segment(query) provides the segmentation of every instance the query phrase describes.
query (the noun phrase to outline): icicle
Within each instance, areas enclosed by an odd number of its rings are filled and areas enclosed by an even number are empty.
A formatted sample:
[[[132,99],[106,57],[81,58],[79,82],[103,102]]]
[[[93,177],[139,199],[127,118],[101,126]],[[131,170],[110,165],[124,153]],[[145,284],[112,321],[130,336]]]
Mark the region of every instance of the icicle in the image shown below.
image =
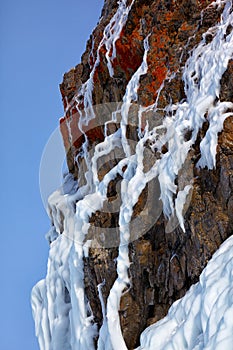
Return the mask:
[[[185,231],[183,219],[183,209],[186,202],[186,197],[188,196],[190,189],[191,191],[192,185],[186,185],[184,189],[178,192],[177,197],[175,201],[175,205],[176,215],[180,224],[180,226],[185,233]]]
[[[97,52],[97,56],[89,78],[82,86],[76,98],[77,103],[77,107],[79,110],[79,102],[78,100],[80,96],[83,96],[84,102],[84,114],[80,113],[80,120],[82,125],[88,125],[88,122],[95,117],[92,100],[92,96],[94,81],[94,75],[97,68],[100,62],[100,51],[105,45],[107,52],[106,51],[107,66],[109,71],[109,75],[113,78],[114,70],[113,72],[112,62],[116,55],[116,51],[115,44],[119,37],[128,17],[128,13],[129,13],[134,2],[134,0],[132,1],[131,5],[127,6],[126,4],[127,0],[120,0],[117,11],[111,19],[109,23],[104,30],[103,37],[98,47]]]
[[[94,155],[92,158],[92,171],[95,187],[97,185],[96,190],[99,184],[97,169],[97,162],[99,158],[103,156],[108,154],[117,147],[120,148],[121,146],[121,142],[120,138],[121,134],[121,130],[117,130],[115,133],[105,137],[105,140],[101,143],[96,146]]]
[[[216,164],[216,154],[218,139],[218,133],[222,131],[224,122],[227,117],[233,116],[233,112],[224,113],[225,111],[230,109],[233,110],[233,104],[230,102],[218,102],[217,105],[212,108],[208,117],[209,127],[204,138],[203,139],[200,144],[201,157],[196,165],[202,168],[206,166],[210,169],[214,168]]]
[[[215,156],[218,132],[222,130],[223,122],[230,113],[224,113],[227,109],[232,107],[231,103],[227,102],[216,103],[215,100],[219,97],[221,77],[225,71],[233,53],[233,31],[226,36],[226,31],[229,25],[233,23],[233,15],[230,11],[229,2],[227,2],[222,16],[221,23],[210,29],[215,35],[210,43],[206,44],[204,38],[200,43],[193,51],[185,66],[183,76],[187,100],[174,106],[167,107],[164,111],[169,110],[174,112],[172,117],[166,116],[163,122],[163,126],[166,131],[164,135],[158,139],[157,134],[158,126],[150,135],[150,140],[154,143],[153,147],[161,150],[161,145],[168,143],[168,152],[162,156],[161,161],[156,163],[154,167],[159,168],[159,176],[161,191],[161,198],[163,202],[163,210],[166,217],[171,217],[174,212],[173,196],[176,192],[176,188],[174,181],[186,158],[191,146],[195,143],[198,132],[205,120],[206,113],[210,122],[210,126],[205,138],[201,144],[201,149],[202,155],[199,165],[208,165],[211,170],[215,163]],[[190,141],[186,141],[184,136],[186,130],[192,130],[192,135]],[[179,216],[180,225],[183,227],[183,219]]]
[[[139,83],[141,75],[146,74],[148,68],[147,61],[147,54],[149,50],[149,36],[147,36],[144,41],[144,52],[142,64],[140,66],[134,74],[128,84],[126,88],[126,92],[123,98],[123,103],[121,109],[121,113],[122,117],[121,121],[122,143],[123,148],[127,157],[129,157],[130,153],[131,153],[129,144],[128,143],[126,134],[126,130],[128,123],[128,115],[131,103],[136,102],[138,98],[137,93],[139,87]]]
[[[102,349],[103,339],[105,343],[105,349],[116,349],[127,350],[121,331],[120,322],[118,311],[120,306],[120,301],[123,290],[131,284],[128,275],[128,270],[130,263],[128,253],[128,245],[130,238],[130,222],[133,211],[133,207],[136,203],[143,188],[139,183],[142,179],[142,177],[138,177],[139,168],[134,168],[137,166],[138,160],[143,158],[143,156],[138,157],[137,153],[133,163],[129,162],[126,170],[123,175],[123,179],[121,185],[121,191],[122,203],[120,209],[119,219],[120,235],[120,243],[117,261],[117,272],[118,276],[110,292],[107,302],[107,316],[100,331],[99,349]],[[147,53],[149,49],[148,40],[148,36],[144,41],[144,47],[145,51],[142,63],[129,82],[126,89],[126,93],[123,99],[123,104],[121,110],[122,117],[121,124],[121,143],[128,159],[130,156],[129,146],[126,139],[126,128],[128,121],[128,114],[131,101],[137,101],[137,92],[139,85],[139,80],[141,75],[146,73],[147,69]],[[139,186],[130,187],[130,182],[135,176],[137,176]],[[143,152],[143,148],[138,145],[137,149]]]
[[[116,57],[116,48],[115,46],[116,42],[119,38],[123,28],[125,26],[128,16],[128,15],[135,0],[133,0],[129,6],[126,5],[127,1],[125,0],[120,0],[118,10],[112,18],[110,22],[105,29],[104,34],[103,43],[105,46],[107,51],[106,54],[107,61],[107,65],[109,72],[110,77],[113,77],[114,73],[114,70],[112,64],[113,61]]]
[[[37,283],[34,287],[32,291],[32,297],[31,299],[33,315],[35,322],[35,328],[36,336],[38,337],[39,347],[40,345],[40,350],[49,350],[50,348],[51,336],[50,332],[49,321],[47,311],[48,308],[46,294],[46,289],[45,280],[41,280],[41,281]]]

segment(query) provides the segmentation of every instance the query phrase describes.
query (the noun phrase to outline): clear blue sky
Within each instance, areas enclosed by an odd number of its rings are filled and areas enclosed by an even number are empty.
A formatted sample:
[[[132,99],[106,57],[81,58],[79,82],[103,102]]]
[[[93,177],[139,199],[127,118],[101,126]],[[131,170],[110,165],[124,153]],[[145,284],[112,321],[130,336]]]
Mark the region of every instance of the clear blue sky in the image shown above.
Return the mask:
[[[2,0],[0,6],[0,114],[1,118],[0,141],[1,169],[0,175],[1,191],[1,217],[0,290],[0,350],[39,350],[34,333],[34,325],[31,314],[30,299],[31,288],[39,280],[45,276],[48,252],[48,246],[44,236],[49,228],[49,221],[41,200],[38,181],[40,161],[43,149],[50,135],[57,126],[59,118],[63,113],[61,99],[58,86],[62,79],[63,74],[79,62],[87,40],[99,17],[104,0]]]

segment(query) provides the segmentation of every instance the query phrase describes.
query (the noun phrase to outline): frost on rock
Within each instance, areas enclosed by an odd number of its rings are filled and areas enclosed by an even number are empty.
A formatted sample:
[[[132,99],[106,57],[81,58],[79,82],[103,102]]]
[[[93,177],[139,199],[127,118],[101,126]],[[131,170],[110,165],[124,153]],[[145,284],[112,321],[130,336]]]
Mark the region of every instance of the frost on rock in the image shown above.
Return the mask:
[[[148,120],[144,129],[141,131],[140,109],[138,116],[138,139],[132,148],[127,137],[127,128],[131,106],[138,101],[138,91],[141,77],[146,74],[148,69],[147,56],[150,49],[150,34],[144,40],[144,54],[141,64],[128,83],[121,107],[112,113],[112,120],[120,114],[119,129],[111,135],[105,134],[105,139],[95,147],[93,154],[89,155],[88,140],[86,134],[81,154],[87,165],[85,175],[86,183],[82,186],[69,174],[65,179],[63,187],[54,192],[49,198],[48,209],[52,224],[52,228],[46,236],[51,244],[48,263],[47,277],[34,287],[32,293],[32,304],[36,330],[41,350],[91,350],[97,348],[101,350],[128,350],[122,333],[119,315],[120,300],[123,294],[132,284],[128,272],[130,262],[128,245],[130,241],[130,226],[134,207],[147,184],[156,179],[160,186],[160,196],[165,217],[169,219],[176,216],[181,228],[185,231],[183,209],[192,184],[178,189],[176,180],[191,148],[196,142],[198,133],[207,118],[210,125],[200,145],[201,154],[198,166],[212,169],[215,165],[215,160],[218,134],[222,129],[224,120],[232,114],[233,103],[219,100],[221,79],[233,54],[233,31],[228,32],[228,28],[233,25],[232,1],[225,1],[225,7],[219,24],[210,29],[214,39],[208,44],[204,38],[191,53],[184,67],[183,74],[186,98],[175,105],[171,102],[164,110],[164,117],[160,125],[151,128]],[[230,313],[232,309],[232,294],[229,287],[232,282],[230,253],[233,243],[232,237],[220,249],[201,276],[200,283],[192,287],[185,297],[173,305],[167,317],[142,332],[140,349],[217,349],[228,348],[233,343]],[[101,290],[104,282],[98,286],[99,297],[102,309],[103,321],[101,328],[97,329],[85,291],[84,280],[84,257],[88,257],[89,249],[92,243],[87,237],[92,214],[102,209],[107,197],[108,185],[120,174],[122,178],[121,185],[121,202],[119,210],[119,244],[116,265],[117,278],[113,284],[105,306]],[[93,77],[100,59],[99,52],[102,45],[106,46],[106,59],[110,76],[113,76],[112,61],[116,55],[115,43],[126,21],[131,7],[126,7],[126,1],[119,1],[117,12],[104,31],[103,38],[97,51],[97,57],[89,78],[78,93],[84,96],[84,113],[80,111],[79,128],[83,132],[83,126],[88,124],[95,115],[92,103]],[[101,156],[108,154],[117,148],[122,150],[124,156],[100,181],[97,171],[97,163]],[[149,143],[152,152],[160,152],[160,156],[145,168],[144,164],[145,150]],[[157,102],[145,108],[156,114]],[[191,135],[188,141],[185,137],[188,129]],[[163,146],[167,146],[167,152],[162,152]]]

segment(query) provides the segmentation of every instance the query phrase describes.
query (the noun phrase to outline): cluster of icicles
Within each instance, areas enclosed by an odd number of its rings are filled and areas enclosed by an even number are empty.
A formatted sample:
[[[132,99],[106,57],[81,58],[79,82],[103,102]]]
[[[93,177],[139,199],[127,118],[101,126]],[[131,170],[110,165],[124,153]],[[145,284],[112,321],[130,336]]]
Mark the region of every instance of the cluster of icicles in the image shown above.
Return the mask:
[[[201,143],[201,157],[198,165],[212,169],[215,165],[215,159],[218,133],[222,130],[224,119],[231,115],[228,111],[233,108],[233,104],[229,102],[220,102],[219,98],[221,78],[233,54],[233,32],[228,33],[227,28],[233,24],[232,2],[218,0],[211,5],[218,6],[224,3],[224,10],[219,24],[209,29],[197,47],[192,51],[183,71],[186,99],[180,103],[168,105],[164,111],[165,115],[161,125],[150,129],[149,123],[142,133],[140,127],[142,111],[149,110],[156,112],[157,104],[141,109],[138,114],[139,138],[133,154],[126,136],[126,129],[130,105],[137,100],[137,92],[141,75],[147,72],[147,54],[150,49],[150,35],[144,39],[144,55],[141,65],[129,81],[120,111],[121,116],[120,129],[113,134],[106,136],[104,141],[97,146],[92,159],[88,154],[88,139],[84,143],[82,151],[87,164],[86,184],[81,187],[68,174],[63,186],[49,197],[49,210],[53,226],[48,235],[51,244],[46,278],[37,283],[32,292],[32,303],[36,332],[41,350],[90,350],[95,348],[94,339],[98,338],[97,350],[127,350],[122,334],[118,312],[121,296],[125,288],[129,288],[131,282],[128,273],[130,263],[128,251],[131,217],[139,196],[149,181],[157,178],[159,182],[164,215],[169,219],[175,212],[183,231],[184,225],[182,212],[186,197],[191,187],[191,183],[178,192],[175,180],[187,157],[189,151],[196,140],[199,131],[207,116],[209,127]],[[115,178],[117,174],[121,174],[121,203],[119,217],[120,241],[116,263],[117,277],[111,289],[105,306],[101,293],[101,284],[98,288],[100,301],[102,306],[103,322],[99,332],[93,321],[93,316],[84,289],[83,256],[88,254],[88,247],[82,246],[90,226],[89,219],[94,212],[101,209],[107,197],[108,183]],[[200,302],[193,314],[189,313],[189,322],[198,322],[193,335],[188,336],[181,342],[181,338],[188,334],[185,328],[187,310],[182,310],[182,301],[179,305],[179,318],[175,317],[175,305],[169,315],[169,321],[161,321],[156,327],[156,333],[152,327],[142,333],[140,349],[208,349],[208,335],[203,336],[207,328],[203,328],[201,321],[194,320],[201,308]],[[93,75],[99,63],[99,49],[105,44],[107,62],[110,76],[114,75],[112,61],[116,54],[115,44],[126,21],[130,9],[124,0],[119,2],[118,10],[104,31],[103,38],[97,51],[97,57],[88,81],[84,85],[79,93],[83,95],[85,111],[78,122],[80,130],[94,117],[92,103]],[[102,156],[109,153],[120,144],[126,156],[99,181],[97,170],[97,161]],[[166,143],[168,151],[155,161],[148,171],[142,172],[145,145],[149,139],[152,150],[160,150]],[[209,44],[205,40],[205,36],[210,33],[213,38]],[[194,336],[200,338],[202,342],[200,346],[194,342]],[[188,129],[191,133],[190,139],[186,140],[184,136]],[[191,290],[185,300],[193,297]],[[215,342],[214,349],[220,349]],[[160,341],[167,338],[166,344]],[[161,135],[161,129],[166,131]],[[180,335],[175,336],[177,330]]]

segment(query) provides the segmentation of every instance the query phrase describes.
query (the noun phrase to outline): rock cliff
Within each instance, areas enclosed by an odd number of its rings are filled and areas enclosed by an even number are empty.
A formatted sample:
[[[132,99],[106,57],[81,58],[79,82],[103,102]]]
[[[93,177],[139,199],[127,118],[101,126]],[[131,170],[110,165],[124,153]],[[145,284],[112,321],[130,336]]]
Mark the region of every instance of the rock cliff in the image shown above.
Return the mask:
[[[139,192],[136,202],[132,204],[132,224],[129,231],[127,277],[120,294],[118,315],[123,338],[128,349],[133,349],[139,346],[140,333],[148,326],[164,317],[172,303],[183,296],[193,283],[197,282],[202,271],[219,245],[233,233],[233,122],[231,117],[233,98],[233,66],[232,55],[221,57],[221,52],[214,54],[214,46],[221,25],[224,31],[220,41],[222,46],[230,39],[232,26],[223,11],[231,13],[227,6],[228,1],[194,0],[146,0],[131,0],[125,1],[105,0],[100,20],[88,41],[81,63],[64,75],[64,80],[60,86],[65,113],[60,125],[66,151],[69,170],[79,187],[92,186],[88,193],[94,193],[95,183],[88,176],[93,170],[87,163],[96,158],[97,182],[102,180],[124,159],[127,152],[133,153],[147,132],[149,136],[144,143],[143,173],[152,169],[153,164],[167,157],[163,167],[168,166],[168,172],[160,173],[145,184]],[[103,325],[110,313],[108,299],[120,275],[119,268],[122,242],[121,237],[121,214],[119,202],[124,202],[124,189],[120,188],[130,166],[126,162],[107,185],[107,195],[102,208],[93,209],[89,217],[89,227],[83,242],[88,251],[83,256],[83,271],[84,289],[97,330],[94,346],[101,348],[98,332],[103,335]],[[118,151],[111,145],[107,151],[106,140],[124,128],[127,145]],[[185,148],[187,144],[188,149],[183,160],[177,160],[182,154],[172,154],[173,147]],[[126,109],[128,118],[124,125],[118,115]],[[192,121],[185,127],[186,121],[190,118],[194,104],[196,109]],[[222,116],[223,129],[212,123]],[[173,123],[179,117],[182,121],[173,133]],[[174,164],[179,164],[172,181],[170,177]],[[181,124],[182,138],[175,136]],[[158,136],[155,141],[150,133],[155,129]],[[203,83],[216,75],[208,86]],[[171,187],[167,196],[163,186]],[[216,155],[213,135],[217,138]],[[199,112],[201,121],[194,120]],[[187,116],[182,120],[183,116],[188,108]],[[173,165],[169,168],[170,157]],[[219,78],[219,89],[216,82]]]

